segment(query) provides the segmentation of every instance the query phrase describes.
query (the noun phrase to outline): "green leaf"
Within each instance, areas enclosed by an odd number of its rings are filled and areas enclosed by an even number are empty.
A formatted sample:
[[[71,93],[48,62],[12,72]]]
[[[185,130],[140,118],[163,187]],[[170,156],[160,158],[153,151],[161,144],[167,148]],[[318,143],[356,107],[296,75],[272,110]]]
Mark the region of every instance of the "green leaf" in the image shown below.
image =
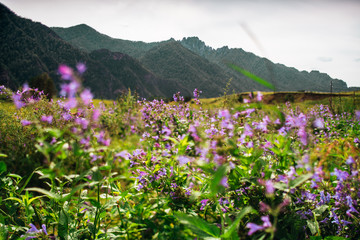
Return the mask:
[[[228,64],[229,67],[236,71],[241,73],[246,76],[260,84],[274,91],[275,91],[275,87],[272,84],[261,78],[252,73],[233,64]]]
[[[57,201],[61,200],[61,196],[58,194],[53,193],[43,189],[39,188],[35,188],[37,187],[33,188],[28,188],[25,190],[29,191],[33,191],[41,193],[47,196],[48,198],[53,199]]]
[[[307,225],[309,228],[312,234],[315,235],[317,232],[317,226],[316,222],[308,220],[307,221]]]
[[[178,218],[181,223],[185,225],[201,237],[207,238],[208,237],[220,238],[220,229],[216,226],[207,222],[199,217],[197,216],[191,216],[184,213],[179,212],[175,212],[174,214],[176,218]]]
[[[336,236],[328,236],[323,239],[325,240],[348,240],[349,238],[342,237]]]
[[[60,212],[58,227],[58,232],[60,239],[68,239],[69,221],[69,217],[63,209]]]
[[[226,170],[226,166],[222,165],[217,169],[217,170],[214,175],[212,179],[211,178],[210,187],[210,194],[213,195],[217,194],[220,190],[223,187],[220,184],[220,183],[222,179],[225,175]]]
[[[252,207],[246,207],[241,210],[241,211],[237,216],[237,217],[231,225],[226,228],[223,235],[221,235],[221,238],[229,238],[238,228],[240,222],[243,217],[248,214],[252,212],[253,211]]]
[[[7,171],[7,167],[5,163],[6,162],[0,161],[0,174]]]
[[[290,181],[289,186],[290,188],[294,188],[302,184],[312,177],[314,175],[311,173],[306,174],[302,175],[295,179]]]
[[[329,206],[327,205],[323,205],[319,207],[317,207],[317,208],[313,210],[313,213],[319,216],[320,215],[327,210]]]
[[[36,170],[40,169],[38,168],[34,170],[26,180],[22,187],[17,191],[18,194],[22,194],[21,193],[27,185],[31,179],[34,173],[38,171]]]
[[[322,240],[322,237],[320,236],[310,236],[310,240]]]

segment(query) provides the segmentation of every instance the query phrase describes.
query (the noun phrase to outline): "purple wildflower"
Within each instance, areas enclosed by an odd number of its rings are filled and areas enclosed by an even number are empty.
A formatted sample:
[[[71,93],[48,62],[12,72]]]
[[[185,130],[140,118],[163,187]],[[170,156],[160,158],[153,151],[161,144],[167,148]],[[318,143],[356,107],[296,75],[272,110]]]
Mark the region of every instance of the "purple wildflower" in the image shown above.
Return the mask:
[[[200,210],[203,210],[207,204],[207,201],[208,203],[209,199],[203,199],[202,201],[201,199],[201,203],[200,201],[201,205]]]
[[[190,158],[186,156],[179,156],[178,159],[180,166],[184,165],[189,162],[190,162]]]
[[[83,63],[78,63],[76,66],[78,73],[83,74],[87,69],[85,64]]]
[[[298,134],[300,138],[300,140],[303,145],[307,145],[307,134],[305,128],[306,127],[300,127],[299,131],[298,129]]]
[[[53,117],[52,115],[47,116],[45,115],[44,114],[41,118],[41,121],[46,122],[50,124],[52,123]]]
[[[98,121],[101,114],[100,110],[98,109],[94,109],[93,111],[92,120],[96,122]]]
[[[336,167],[334,170],[335,171],[331,173],[332,176],[336,176],[339,181],[342,182],[348,178],[349,174],[345,171],[338,170]]]
[[[268,228],[272,226],[271,222],[270,221],[268,214],[267,216],[262,216],[261,218],[263,222],[263,225],[262,225],[264,228]]]
[[[356,110],[358,111],[355,111],[355,117],[357,121],[360,121],[360,110]]]
[[[249,223],[246,225],[247,226],[245,227],[250,229],[248,233],[249,237],[250,236],[254,233],[256,232],[264,229],[264,227],[253,223]]]
[[[314,120],[313,125],[314,127],[320,129],[324,129],[324,125],[325,126],[323,118],[318,118]]]
[[[258,90],[257,94],[256,98],[257,96],[257,100],[258,102],[262,101],[263,97],[263,94],[259,91]]]
[[[81,98],[84,104],[87,105],[90,103],[93,97],[93,96],[90,91],[89,89],[85,89],[80,95]]]
[[[230,187],[229,186],[228,182],[228,178],[225,176],[221,179],[220,184],[221,185],[226,188]]]
[[[26,105],[21,99],[21,95],[18,93],[14,94],[13,93],[12,98],[14,103],[17,109],[19,109],[25,106]]]
[[[22,120],[21,123],[23,126],[27,126],[31,124],[32,124],[32,122],[27,120]]]
[[[352,156],[348,156],[350,157],[346,160],[346,164],[350,165],[355,163],[355,162]]]
[[[193,92],[194,98],[198,98],[201,92],[202,94],[202,91],[199,91],[196,87]]]
[[[270,194],[270,195],[274,193],[275,189],[273,184],[271,180],[267,180],[265,183],[266,190],[266,194]]]
[[[69,67],[66,65],[63,64],[59,66],[58,71],[63,79],[66,80],[71,80],[73,77],[73,70]]]

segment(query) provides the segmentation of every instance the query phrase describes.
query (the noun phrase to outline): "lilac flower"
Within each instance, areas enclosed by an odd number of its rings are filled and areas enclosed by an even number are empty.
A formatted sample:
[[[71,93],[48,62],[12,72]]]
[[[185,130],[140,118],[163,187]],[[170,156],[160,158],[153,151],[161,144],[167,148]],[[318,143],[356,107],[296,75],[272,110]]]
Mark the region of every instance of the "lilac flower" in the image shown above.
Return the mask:
[[[323,118],[318,118],[314,120],[313,125],[314,127],[320,129],[324,129],[324,122]]]
[[[116,154],[115,155],[116,159],[118,157],[124,158],[122,159],[129,160],[131,158],[131,154],[130,154],[125,150],[122,151]]]
[[[64,108],[68,110],[75,108],[77,106],[77,102],[76,98],[69,98],[67,102],[65,103]]]
[[[47,116],[45,115],[44,114],[41,118],[41,121],[46,122],[50,124],[52,123],[53,117],[52,115]]]
[[[58,71],[63,79],[66,80],[71,80],[73,77],[73,70],[69,67],[66,65],[63,64],[59,66]]]
[[[259,91],[258,90],[257,94],[256,98],[257,96],[257,100],[258,102],[262,101],[263,97],[263,94]]]
[[[250,236],[254,233],[258,231],[260,231],[264,229],[264,227],[253,223],[249,223],[246,225],[247,226],[245,227],[250,229],[248,233],[249,237]]]
[[[87,146],[89,146],[90,141],[90,137],[85,137],[87,138],[83,138],[80,140],[80,144]]]
[[[273,184],[271,180],[267,180],[265,183],[266,190],[266,194],[270,194],[270,195],[274,193],[275,189]]]
[[[218,114],[219,119],[220,118],[223,118],[227,120],[229,120],[231,117],[231,115],[227,109],[223,110],[220,110]]]
[[[245,103],[250,103],[251,101],[251,100],[244,98],[243,101]]]
[[[13,93],[12,98],[14,103],[17,109],[19,109],[25,106],[26,105],[21,99],[21,95],[18,93],[14,94]]]
[[[336,167],[334,170],[335,171],[331,173],[332,176],[336,176],[339,181],[342,182],[347,179],[347,178],[349,175],[346,171],[342,171],[337,169]]]
[[[27,126],[32,124],[32,122],[27,120],[21,120],[21,124],[24,126]]]
[[[65,121],[69,121],[72,117],[69,113],[64,113],[63,112],[62,117]]]
[[[46,226],[45,224],[42,224],[42,229],[37,229],[35,225],[31,223],[29,224],[30,228],[28,231],[27,231],[25,236],[27,236],[25,240],[34,239],[34,238],[38,238],[37,234],[43,234],[48,235],[47,231]],[[20,236],[23,237],[24,237],[24,235]],[[28,236],[29,235],[31,236]]]
[[[300,141],[304,146],[307,145],[307,134],[305,128],[306,127],[300,127],[299,131],[298,129],[298,134],[300,138]]]
[[[246,117],[250,117],[251,113],[255,112],[255,109],[253,108],[249,109],[248,109],[241,112],[241,114],[245,115],[246,113]]]
[[[200,201],[201,205],[200,210],[202,211],[205,207],[206,206],[208,201],[210,200],[208,199],[203,199],[202,201],[201,199],[201,203]]]
[[[93,97],[93,96],[90,91],[89,89],[85,89],[80,95],[81,98],[84,104],[87,105],[90,103]]]
[[[89,124],[89,120],[88,120],[84,118],[78,118],[74,121],[79,125],[81,125],[82,129],[87,129],[87,128]]]
[[[190,162],[190,158],[186,156],[179,156],[178,159],[180,166],[184,165],[189,162]]]
[[[350,157],[346,160],[346,164],[350,165],[355,163],[355,162],[352,156],[348,156]]]
[[[221,179],[220,184],[221,185],[226,188],[230,187],[229,186],[228,182],[228,178],[225,176]]]
[[[99,118],[101,114],[100,110],[98,109],[94,109],[93,111],[92,120],[96,122],[98,122]]]
[[[355,111],[355,117],[357,121],[360,121],[360,110],[356,110],[358,111]]]
[[[268,214],[267,216],[262,216],[261,219],[263,221],[263,225],[261,225],[265,228],[268,228],[272,226],[272,225],[270,221]]]
[[[202,94],[202,91],[199,91],[196,87],[193,92],[194,98],[198,98],[201,92]]]
[[[87,69],[85,64],[83,63],[78,63],[76,66],[78,73],[83,74]]]
[[[178,98],[177,94],[173,94],[173,98],[176,103],[178,100]]]

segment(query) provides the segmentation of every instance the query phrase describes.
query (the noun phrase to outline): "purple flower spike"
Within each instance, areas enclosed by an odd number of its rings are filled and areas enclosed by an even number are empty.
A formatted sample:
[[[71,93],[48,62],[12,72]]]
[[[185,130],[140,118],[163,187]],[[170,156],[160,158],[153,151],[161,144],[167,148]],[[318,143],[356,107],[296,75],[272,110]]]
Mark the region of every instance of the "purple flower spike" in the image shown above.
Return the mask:
[[[46,122],[50,124],[52,123],[53,117],[54,116],[49,115],[51,116],[45,116],[45,115],[41,117],[41,121]]]
[[[356,110],[358,111],[355,111],[355,117],[357,121],[360,121],[360,110]]]
[[[355,163],[355,162],[352,156],[349,156],[349,157],[346,161],[347,164],[350,165]]]
[[[48,235],[47,231],[46,226],[45,224],[42,224],[42,229],[44,234],[45,232],[45,235]]]
[[[85,64],[83,63],[78,63],[76,66],[78,73],[83,74],[87,69]]]
[[[186,156],[179,156],[178,159],[180,166],[184,165],[190,161],[190,158]]]
[[[27,126],[32,124],[32,122],[27,120],[22,120],[21,123],[23,126]]]
[[[65,80],[71,80],[73,77],[73,70],[69,67],[66,65],[63,64],[59,66],[58,71],[61,75],[61,77]]]
[[[220,184],[226,188],[230,187],[229,186],[228,182],[228,178],[225,176],[221,179]]]
[[[261,218],[263,222],[263,226],[264,228],[268,228],[272,226],[271,222],[270,221],[269,216],[262,216]]]
[[[318,119],[314,120],[313,125],[314,127],[320,129],[324,129],[324,120],[321,118],[316,118]]]
[[[251,230],[248,232],[248,235],[250,236],[254,233],[256,232],[264,229],[264,227],[253,223],[249,223],[245,226]]]
[[[80,95],[81,98],[84,104],[87,105],[90,103],[93,98],[93,96],[90,91],[89,89],[85,89]]]
[[[19,94],[13,94],[12,97],[14,103],[17,109],[19,109],[25,106],[26,104],[22,101],[21,100],[21,95]]]
[[[265,183],[266,190],[266,194],[273,194],[275,190],[274,186],[271,180],[267,180]]]

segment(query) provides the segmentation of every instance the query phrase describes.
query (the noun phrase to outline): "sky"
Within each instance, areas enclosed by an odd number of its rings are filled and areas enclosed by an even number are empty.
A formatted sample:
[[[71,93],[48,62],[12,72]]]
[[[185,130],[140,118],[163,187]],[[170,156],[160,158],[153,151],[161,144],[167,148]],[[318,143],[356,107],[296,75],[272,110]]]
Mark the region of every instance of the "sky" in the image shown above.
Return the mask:
[[[262,57],[266,57],[275,63],[279,63],[302,70],[308,71],[315,70],[326,73],[333,78],[344,80],[348,86],[360,86],[360,0],[354,0],[0,0],[5,5],[20,16],[42,23],[50,27],[68,27],[84,23],[102,33],[114,38],[148,42],[162,41],[172,38],[180,40],[184,37],[197,36],[209,46],[216,49],[225,46],[232,48],[241,48]]]

